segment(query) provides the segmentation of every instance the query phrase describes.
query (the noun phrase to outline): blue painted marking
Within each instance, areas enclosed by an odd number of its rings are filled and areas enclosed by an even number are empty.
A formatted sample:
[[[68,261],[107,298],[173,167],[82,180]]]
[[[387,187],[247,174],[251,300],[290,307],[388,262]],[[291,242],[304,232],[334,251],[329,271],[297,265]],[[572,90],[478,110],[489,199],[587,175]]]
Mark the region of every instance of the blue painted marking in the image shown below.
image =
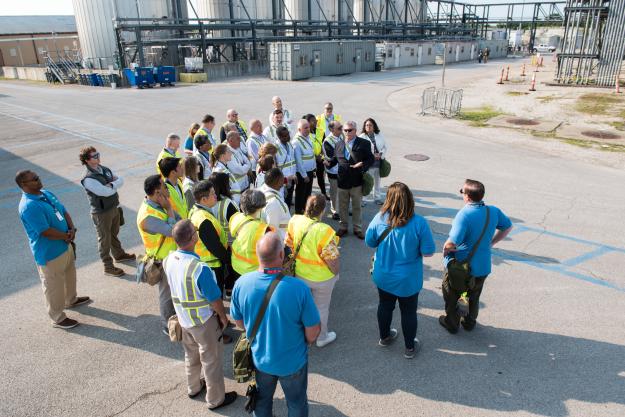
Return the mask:
[[[570,267],[576,266],[585,262],[603,255],[612,251],[611,249],[605,246],[601,246],[594,250],[578,256],[561,262],[561,264]]]
[[[625,253],[625,248],[621,248],[608,245],[605,245],[601,243],[579,238],[550,231],[546,230],[523,225],[517,226],[533,232],[540,233],[550,236],[571,241],[578,243],[587,245],[600,247],[604,247],[613,251]]]

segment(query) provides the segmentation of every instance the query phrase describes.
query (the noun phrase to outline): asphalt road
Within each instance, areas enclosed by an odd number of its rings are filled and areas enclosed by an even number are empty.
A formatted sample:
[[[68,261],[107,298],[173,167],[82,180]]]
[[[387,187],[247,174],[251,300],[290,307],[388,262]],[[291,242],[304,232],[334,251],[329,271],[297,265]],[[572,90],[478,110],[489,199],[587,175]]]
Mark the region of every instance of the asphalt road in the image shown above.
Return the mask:
[[[168,132],[184,135],[189,125],[209,112],[223,123],[227,109],[234,106],[245,121],[257,116],[264,122],[271,109],[271,97],[278,94],[294,114],[321,113],[325,101],[332,101],[336,112],[359,123],[370,115],[377,120],[390,145],[391,176],[383,185],[399,179],[413,188],[418,213],[427,217],[436,236],[439,254],[425,261],[425,284],[419,298],[419,335],[424,347],[415,360],[404,360],[401,342],[385,350],[377,347],[376,292],[368,274],[371,251],[351,235],[342,240],[342,269],[332,300],[330,327],[339,334],[336,342],[323,349],[311,348],[309,390],[312,416],[625,416],[625,227],[625,172],[596,163],[583,148],[563,153],[545,144],[528,143],[523,134],[497,129],[479,129],[434,117],[420,117],[419,88],[429,86],[440,77],[439,67],[424,68],[336,77],[292,83],[255,79],[147,90],[114,90],[76,86],[58,87],[22,82],[0,82],[0,189],[1,224],[0,314],[5,324],[0,343],[2,379],[0,386],[0,416],[181,416],[210,414],[201,400],[189,400],[186,395],[182,346],[170,343],[158,330],[157,289],[134,283],[131,275],[121,279],[104,276],[97,252],[95,232],[89,216],[87,198],[79,183],[83,171],[77,158],[79,148],[91,143],[102,153],[102,163],[126,179],[119,196],[127,217],[120,238],[128,250],[140,253],[141,244],[134,222],[142,197],[142,180],[153,171],[155,158]],[[486,282],[477,330],[452,336],[439,327],[436,319],[442,310],[440,250],[453,217],[462,204],[458,190],[465,178],[479,179],[486,184],[486,201],[501,208],[514,220],[515,232],[495,250],[493,273]],[[91,296],[95,302],[68,314],[82,323],[72,332],[52,328],[47,321],[37,272],[17,212],[20,194],[13,181],[16,170],[35,169],[46,187],[57,194],[78,224],[78,294]],[[460,87],[498,70],[494,61],[484,66],[465,64],[447,67],[447,83]],[[226,386],[243,394],[246,387],[231,380],[230,348],[226,347]],[[246,416],[240,401],[217,414],[232,416]],[[276,400],[275,415],[287,416],[281,392]],[[426,162],[411,162],[403,156],[415,153],[430,156]],[[371,219],[378,207],[370,204],[365,209],[365,221]],[[130,275],[135,267],[122,266]]]

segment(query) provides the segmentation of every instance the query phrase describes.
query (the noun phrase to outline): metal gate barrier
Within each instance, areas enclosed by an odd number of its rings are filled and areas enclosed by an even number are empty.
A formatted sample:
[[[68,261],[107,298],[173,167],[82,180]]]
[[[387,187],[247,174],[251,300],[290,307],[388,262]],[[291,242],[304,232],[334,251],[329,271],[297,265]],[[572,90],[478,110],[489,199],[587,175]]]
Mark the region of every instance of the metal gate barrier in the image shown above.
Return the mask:
[[[446,117],[454,117],[460,112],[463,92],[462,88],[457,90],[443,88],[429,87],[423,91],[422,98],[422,109],[421,114],[424,115],[430,113],[438,113]]]

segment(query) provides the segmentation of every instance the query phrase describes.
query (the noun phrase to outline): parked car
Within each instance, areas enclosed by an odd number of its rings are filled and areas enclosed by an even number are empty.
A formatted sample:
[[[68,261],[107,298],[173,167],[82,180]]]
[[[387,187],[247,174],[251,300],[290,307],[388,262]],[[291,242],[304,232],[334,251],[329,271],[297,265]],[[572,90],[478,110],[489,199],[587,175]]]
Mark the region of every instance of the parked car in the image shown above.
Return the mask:
[[[555,52],[556,48],[556,47],[551,45],[545,44],[537,44],[539,45],[535,45],[533,49],[533,52]]]

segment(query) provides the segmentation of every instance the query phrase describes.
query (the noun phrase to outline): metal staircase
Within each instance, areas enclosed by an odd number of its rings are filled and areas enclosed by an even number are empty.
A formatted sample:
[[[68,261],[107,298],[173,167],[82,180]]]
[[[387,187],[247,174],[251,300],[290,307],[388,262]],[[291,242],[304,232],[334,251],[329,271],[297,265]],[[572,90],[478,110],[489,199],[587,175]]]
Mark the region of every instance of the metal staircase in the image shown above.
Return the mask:
[[[56,62],[51,58],[49,54],[46,54],[45,58],[48,82],[53,83],[59,82],[62,84],[69,84],[78,82],[80,71],[80,67],[72,60],[67,56],[59,55]]]

